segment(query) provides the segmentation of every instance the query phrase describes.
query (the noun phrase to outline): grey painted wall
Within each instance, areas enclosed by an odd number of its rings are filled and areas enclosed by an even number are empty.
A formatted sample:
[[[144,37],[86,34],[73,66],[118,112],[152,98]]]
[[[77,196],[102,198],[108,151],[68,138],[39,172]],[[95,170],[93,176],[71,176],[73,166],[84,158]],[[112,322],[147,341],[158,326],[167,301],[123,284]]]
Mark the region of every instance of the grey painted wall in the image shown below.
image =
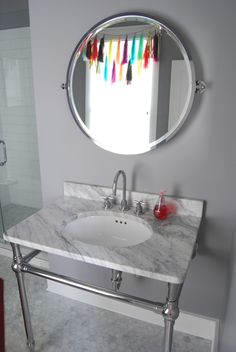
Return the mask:
[[[224,310],[226,294],[228,262],[235,214],[235,177],[236,173],[235,152],[236,145],[235,130],[235,47],[230,39],[234,35],[235,1],[208,0],[204,1],[186,0],[135,0],[122,0],[115,2],[104,0],[98,2],[77,0],[49,0],[45,1],[29,0],[32,43],[33,65],[41,172],[44,201],[48,201],[63,193],[63,180],[69,180],[110,186],[116,171],[121,168],[126,170],[128,180],[128,188],[142,191],[157,192],[163,188],[170,194],[207,200],[205,217],[200,233],[200,247],[198,257],[192,262],[182,295],[181,306],[184,310],[220,318]],[[168,143],[149,153],[137,156],[125,156],[109,153],[92,144],[79,129],[72,118],[67,104],[65,92],[60,89],[61,84],[65,79],[68,62],[72,52],[80,37],[95,23],[107,16],[117,13],[132,10],[153,14],[165,22],[180,36],[195,62],[197,78],[202,78],[208,83],[208,90],[204,95],[196,97],[189,119],[182,130]],[[143,290],[151,296],[156,295],[159,286],[144,279]]]

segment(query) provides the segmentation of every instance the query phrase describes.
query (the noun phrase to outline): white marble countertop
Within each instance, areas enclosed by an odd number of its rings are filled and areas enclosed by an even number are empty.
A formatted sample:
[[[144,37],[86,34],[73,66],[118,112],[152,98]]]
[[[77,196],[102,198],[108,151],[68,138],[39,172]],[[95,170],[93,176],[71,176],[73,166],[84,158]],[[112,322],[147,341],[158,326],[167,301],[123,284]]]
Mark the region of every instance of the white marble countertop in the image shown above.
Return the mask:
[[[98,199],[93,200],[71,195],[67,195],[56,200],[39,211],[7,231],[4,235],[5,240],[28,247],[86,262],[150,278],[172,283],[183,283],[190,264],[201,220],[203,201],[193,201],[198,208],[198,211],[180,211],[163,221],[159,221],[154,218],[151,210],[146,210],[145,214],[139,217],[139,221],[147,223],[153,232],[151,238],[140,244],[129,247],[104,247],[87,244],[71,238],[70,234],[65,231],[66,224],[83,212],[88,211],[101,212],[103,203]],[[124,214],[127,216],[136,217],[132,208]],[[120,212],[117,205],[110,210],[103,211],[105,212]],[[179,200],[179,203],[182,207],[183,200]],[[189,205],[190,200],[186,200],[187,204]]]

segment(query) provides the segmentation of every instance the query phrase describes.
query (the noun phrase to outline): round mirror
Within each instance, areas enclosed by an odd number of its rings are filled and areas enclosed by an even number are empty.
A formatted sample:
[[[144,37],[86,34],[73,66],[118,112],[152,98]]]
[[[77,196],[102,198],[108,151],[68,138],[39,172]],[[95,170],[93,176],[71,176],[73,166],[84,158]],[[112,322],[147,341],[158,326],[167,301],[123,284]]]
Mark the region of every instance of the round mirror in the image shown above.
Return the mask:
[[[155,19],[141,14],[122,14],[107,19],[96,25],[84,35],[73,52],[68,69],[66,86],[69,105],[73,116],[77,124],[88,137],[99,146],[109,151],[120,154],[138,154],[146,152],[154,148],[162,142],[168,140],[179,130],[186,118],[191,107],[195,88],[195,81],[193,65],[190,61],[187,53],[181,42],[171,30]]]

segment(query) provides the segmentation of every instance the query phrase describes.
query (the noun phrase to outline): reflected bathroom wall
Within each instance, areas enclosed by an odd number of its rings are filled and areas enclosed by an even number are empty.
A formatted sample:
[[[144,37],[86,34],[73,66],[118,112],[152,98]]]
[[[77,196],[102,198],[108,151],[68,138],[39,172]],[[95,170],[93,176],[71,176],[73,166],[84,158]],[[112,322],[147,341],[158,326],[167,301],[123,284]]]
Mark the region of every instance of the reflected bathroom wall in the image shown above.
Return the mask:
[[[34,104],[34,96],[32,70],[30,31],[30,27],[23,27],[19,28],[15,28],[0,30],[0,140],[4,141],[6,145],[7,155],[7,161],[4,165],[0,166],[0,199],[2,207],[5,229],[9,228],[38,210],[42,204],[40,173],[38,154],[37,135]],[[2,150],[0,150],[0,157],[2,158]],[[3,233],[0,226],[0,234]]]

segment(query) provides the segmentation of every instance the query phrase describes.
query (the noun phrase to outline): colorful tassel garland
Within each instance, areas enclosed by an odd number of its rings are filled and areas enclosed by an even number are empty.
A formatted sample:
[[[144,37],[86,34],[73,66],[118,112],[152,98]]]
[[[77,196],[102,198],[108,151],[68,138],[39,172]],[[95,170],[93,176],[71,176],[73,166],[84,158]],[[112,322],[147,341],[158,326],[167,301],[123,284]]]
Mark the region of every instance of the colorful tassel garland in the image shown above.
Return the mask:
[[[108,81],[108,59],[106,55],[105,61],[104,74],[104,80],[107,81]]]
[[[131,84],[132,78],[132,69],[131,60],[129,60],[128,66],[127,70],[126,77],[127,84]]]
[[[120,36],[118,39],[117,45],[116,60],[116,61],[117,66],[120,62]]]
[[[116,64],[114,59],[113,63],[112,74],[111,82],[114,83],[115,83],[116,79]]]
[[[98,60],[99,62],[103,62],[104,60],[104,38],[105,37],[101,38],[99,46],[98,56]]]
[[[158,36],[155,32],[155,34],[153,38],[153,58],[156,63],[158,60],[158,55],[159,47],[158,43],[159,44]]]
[[[104,36],[98,41],[96,36],[93,40],[89,40],[80,53],[84,61],[89,61],[89,67],[94,66],[97,74],[103,73],[104,81],[109,81],[113,84],[116,82],[126,81],[127,84],[131,84],[133,77],[133,67],[137,68],[138,75],[140,75],[142,68],[148,68],[150,64],[150,57],[156,62],[159,60],[160,40],[159,33],[155,32],[155,34],[149,32],[145,38],[142,33],[138,39],[135,34],[132,39],[130,50],[128,48],[129,43],[128,36],[122,40],[120,37],[114,41],[111,37],[109,40],[108,47],[105,51],[105,40]],[[121,53],[121,45],[123,45],[123,53]],[[104,62],[104,66],[100,64]],[[124,64],[128,65],[124,68]]]
[[[126,64],[128,61],[128,42],[127,35],[125,40],[123,54],[122,64]]]
[[[92,55],[92,48],[91,41],[89,40],[86,47],[86,56],[88,60],[90,60]]]
[[[109,63],[112,63],[112,55],[113,41],[114,40],[110,39],[109,44],[108,59]]]
[[[132,41],[131,56],[131,64],[133,65],[135,61],[136,57],[136,37],[134,36]]]

